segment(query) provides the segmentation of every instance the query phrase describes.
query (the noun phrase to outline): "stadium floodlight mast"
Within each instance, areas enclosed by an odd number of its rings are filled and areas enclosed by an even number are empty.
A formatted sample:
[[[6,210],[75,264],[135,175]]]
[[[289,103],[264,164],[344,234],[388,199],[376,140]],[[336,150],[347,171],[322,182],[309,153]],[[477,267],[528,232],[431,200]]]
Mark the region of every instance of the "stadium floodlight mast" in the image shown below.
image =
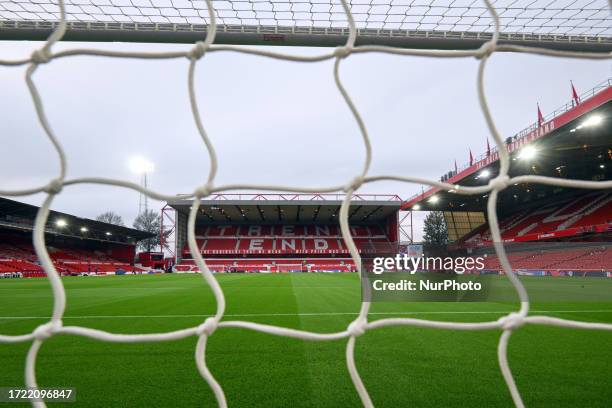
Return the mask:
[[[154,171],[154,163],[147,159],[141,156],[135,156],[130,159],[128,164],[131,171],[136,174],[140,176],[140,183],[146,190],[148,187],[148,175]],[[148,212],[148,195],[140,193],[139,198],[139,209],[138,214],[142,213],[144,208],[144,212]]]

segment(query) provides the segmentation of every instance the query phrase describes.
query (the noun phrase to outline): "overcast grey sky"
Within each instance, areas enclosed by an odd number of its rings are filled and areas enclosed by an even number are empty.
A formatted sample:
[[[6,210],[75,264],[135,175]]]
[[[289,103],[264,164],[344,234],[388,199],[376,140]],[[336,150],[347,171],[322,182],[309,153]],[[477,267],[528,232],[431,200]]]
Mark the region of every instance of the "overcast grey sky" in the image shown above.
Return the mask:
[[[335,86],[332,74],[333,62],[294,63],[219,51],[202,59],[197,67],[197,90],[203,121],[218,152],[220,166],[216,184],[245,182],[317,185],[344,183],[360,171],[365,151],[355,122]],[[208,155],[192,120],[187,92],[188,59],[157,61],[87,57],[70,57],[41,66],[35,75],[50,121],[69,158],[68,177],[99,176],[139,180],[128,168],[128,159],[139,154],[152,160],[157,168],[150,178],[150,187],[166,193],[186,193],[205,180],[209,164]],[[476,96],[476,59],[435,59],[369,54],[349,57],[341,63],[341,78],[363,116],[372,140],[374,155],[370,174],[395,174],[421,176],[435,179],[453,167],[455,158],[460,165],[468,161],[468,148],[476,154],[484,152],[488,133]],[[508,137],[535,121],[537,101],[545,115],[570,100],[570,78],[580,93],[611,76],[611,63],[498,53],[490,59],[486,75],[486,88],[492,111],[501,133]],[[39,185],[59,173],[58,159],[37,121],[24,79],[25,67],[0,67],[0,137],[3,155],[0,164],[0,188],[20,188]],[[66,187],[51,208],[89,218],[113,209],[130,224],[138,212],[138,194],[126,189],[97,186]],[[117,50],[185,50],[189,45],[61,43],[54,48],[94,47]],[[359,192],[394,193],[406,198],[420,191],[420,186],[388,182],[365,185]],[[1,58],[27,57],[40,42],[0,42]],[[321,53],[321,49],[285,48],[276,50],[302,54]],[[39,205],[43,197],[39,195],[17,199]],[[151,202],[149,206],[160,209],[163,203]]]

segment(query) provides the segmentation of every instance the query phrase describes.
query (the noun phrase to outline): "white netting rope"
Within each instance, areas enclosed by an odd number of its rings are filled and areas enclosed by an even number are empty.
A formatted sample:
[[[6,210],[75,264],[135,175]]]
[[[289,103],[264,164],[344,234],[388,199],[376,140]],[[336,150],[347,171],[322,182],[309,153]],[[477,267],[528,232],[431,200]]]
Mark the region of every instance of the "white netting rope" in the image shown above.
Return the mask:
[[[469,33],[494,32],[496,22],[482,3],[472,0],[439,1],[407,0],[348,0],[353,18],[358,28],[373,30],[400,30],[465,32]],[[579,36],[603,36],[612,34],[611,19],[605,0],[567,0],[560,2],[545,0],[507,0],[494,2],[503,33]],[[347,26],[348,20],[339,0],[238,0],[226,1],[214,0],[218,26],[228,27],[327,28],[343,28]],[[68,22],[158,25],[168,26],[172,24],[198,26],[209,24],[209,14],[204,1],[126,0],[65,0],[66,18]],[[55,0],[0,0],[0,22],[41,22],[58,20],[59,8]]]
[[[196,364],[202,376],[212,389],[220,407],[227,407],[224,391],[206,365],[205,352],[207,339],[219,328],[237,327],[275,335],[311,341],[347,340],[346,357],[349,374],[364,406],[371,408],[373,404],[356,368],[354,354],[356,338],[376,328],[401,325],[454,330],[484,330],[497,329],[502,331],[498,345],[498,360],[502,374],[516,407],[524,407],[523,401],[513,378],[507,359],[507,345],[512,332],[527,324],[548,325],[568,328],[612,330],[612,324],[582,322],[544,316],[530,316],[527,292],[512,270],[502,244],[496,210],[497,194],[507,186],[518,183],[535,183],[587,189],[612,189],[612,181],[589,181],[567,180],[531,175],[508,178],[510,158],[492,117],[485,97],[483,79],[487,60],[495,51],[511,51],[562,57],[600,59],[612,58],[612,54],[554,51],[538,48],[497,44],[500,29],[499,18],[489,0],[483,1],[495,24],[495,33],[492,39],[476,51],[444,51],[394,48],[379,46],[354,46],[356,35],[355,23],[346,0],[341,1],[350,26],[350,34],[346,45],[331,52],[317,56],[300,56],[228,45],[219,46],[214,44],[216,24],[212,0],[207,0],[210,24],[206,39],[187,52],[119,52],[83,49],[52,52],[52,46],[61,39],[66,29],[66,17],[64,3],[60,0],[61,22],[42,48],[34,52],[30,58],[22,60],[0,60],[0,65],[11,66],[27,65],[26,81],[41,125],[56,151],[60,162],[60,174],[46,185],[22,190],[0,190],[0,196],[23,196],[43,192],[47,195],[37,214],[33,235],[34,248],[52,287],[54,303],[51,319],[27,335],[0,335],[0,342],[9,343],[32,341],[25,363],[25,379],[27,387],[37,387],[35,371],[37,354],[44,341],[55,334],[72,334],[109,342],[126,343],[168,341],[194,336],[198,337],[195,353]],[[207,148],[211,163],[207,180],[187,198],[195,198],[188,219],[188,246],[203,277],[213,291],[217,306],[216,314],[195,327],[164,333],[138,334],[117,334],[89,328],[63,325],[62,320],[66,303],[65,289],[46,249],[44,238],[44,229],[53,199],[64,187],[79,184],[100,184],[128,188],[159,200],[173,200],[179,197],[157,192],[124,180],[97,178],[66,179],[67,160],[61,145],[47,119],[33,76],[39,66],[59,58],[78,55],[91,55],[111,57],[151,59],[189,58],[188,81],[189,95],[194,118],[199,134]],[[231,190],[265,190],[309,193],[346,191],[346,196],[341,207],[339,220],[343,238],[357,267],[361,268],[360,256],[350,233],[348,222],[348,211],[352,195],[362,184],[390,180],[429,185],[467,195],[489,193],[487,209],[490,228],[496,251],[506,276],[514,286],[521,302],[519,311],[511,313],[495,321],[472,323],[434,321],[410,318],[390,318],[368,321],[369,302],[363,302],[358,317],[343,331],[335,333],[319,333],[243,321],[224,321],[225,299],[223,291],[198,251],[195,236],[195,221],[201,198],[214,193]],[[307,188],[296,186],[254,185],[213,185],[218,165],[214,147],[203,126],[195,94],[195,65],[207,52],[230,51],[292,61],[311,62],[335,59],[333,75],[338,88],[358,125],[366,154],[361,173],[344,185]],[[364,122],[340,79],[339,68],[342,59],[360,52],[378,52],[404,55],[451,58],[474,57],[480,60],[477,78],[478,97],[487,125],[500,153],[500,174],[486,186],[467,187],[407,176],[367,176],[371,160],[371,144]],[[44,407],[45,403],[32,401],[35,407]]]

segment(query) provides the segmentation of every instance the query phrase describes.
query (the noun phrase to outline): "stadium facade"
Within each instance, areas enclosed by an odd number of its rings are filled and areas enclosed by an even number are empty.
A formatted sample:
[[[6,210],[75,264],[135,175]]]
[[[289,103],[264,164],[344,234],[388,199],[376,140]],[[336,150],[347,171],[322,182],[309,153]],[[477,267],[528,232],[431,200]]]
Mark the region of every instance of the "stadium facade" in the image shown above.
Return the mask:
[[[220,194],[201,201],[196,222],[196,239],[199,250],[211,269],[217,272],[248,271],[267,272],[310,271],[354,271],[355,267],[341,235],[338,219],[341,204],[345,196],[334,194]],[[357,247],[363,253],[385,251],[396,252],[399,241],[399,213],[402,202],[397,195],[354,195],[349,211],[349,226]],[[167,204],[176,211],[176,242],[175,247],[177,259],[176,271],[192,271],[197,269],[187,245],[187,220],[192,200],[178,200]]]

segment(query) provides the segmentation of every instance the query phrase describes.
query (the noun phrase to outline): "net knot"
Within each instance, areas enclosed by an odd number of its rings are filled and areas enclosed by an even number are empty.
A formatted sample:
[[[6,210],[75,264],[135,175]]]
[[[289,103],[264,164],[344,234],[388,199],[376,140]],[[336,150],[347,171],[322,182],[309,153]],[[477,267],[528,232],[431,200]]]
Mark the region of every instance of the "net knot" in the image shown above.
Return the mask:
[[[203,57],[206,52],[208,49],[208,44],[202,41],[198,41],[194,46],[189,52],[188,54],[188,58],[194,60],[192,59],[198,60]]]
[[[351,337],[356,337],[360,336],[364,334],[366,330],[366,325],[367,323],[365,319],[361,318],[357,318],[357,319],[350,323],[347,329],[347,331]]]
[[[217,328],[218,324],[215,318],[213,317],[209,317],[200,325],[196,328],[196,333],[199,337],[200,336],[204,335],[209,336],[214,333],[214,332]]]
[[[486,41],[488,42],[483,43],[479,49],[477,51],[475,57],[478,59],[480,59],[488,57],[495,51],[496,47],[496,43],[490,42],[492,41]]]
[[[499,319],[498,320],[503,330],[514,330],[522,327],[525,323],[524,317],[518,313],[510,313],[510,314]]]
[[[62,326],[62,322],[53,320],[47,323],[43,324],[39,326],[33,331],[33,335],[36,340],[42,341],[47,339],[60,330]]]
[[[47,49],[43,48],[44,49],[39,49],[32,52],[30,59],[31,59],[32,63],[37,64],[42,64],[47,63],[49,62],[51,58],[51,54]]]
[[[205,185],[197,188],[194,192],[195,199],[196,198],[198,198],[205,197],[211,194],[212,186],[209,182]]]
[[[44,191],[48,194],[52,195],[56,195],[60,193],[61,192],[63,187],[63,183],[61,179],[52,179],[46,187]]]
[[[340,46],[335,48],[334,53],[333,53],[336,58],[338,58],[342,59],[347,57],[352,51],[352,47],[348,46]]]
[[[352,180],[344,187],[343,191],[346,193],[350,190],[353,191],[357,190],[363,183],[365,179],[361,176],[357,176],[359,177],[356,177]]]
[[[500,176],[494,178],[489,182],[489,186],[494,190],[499,191],[503,190],[510,185],[510,180],[509,176],[505,175],[498,175]]]

